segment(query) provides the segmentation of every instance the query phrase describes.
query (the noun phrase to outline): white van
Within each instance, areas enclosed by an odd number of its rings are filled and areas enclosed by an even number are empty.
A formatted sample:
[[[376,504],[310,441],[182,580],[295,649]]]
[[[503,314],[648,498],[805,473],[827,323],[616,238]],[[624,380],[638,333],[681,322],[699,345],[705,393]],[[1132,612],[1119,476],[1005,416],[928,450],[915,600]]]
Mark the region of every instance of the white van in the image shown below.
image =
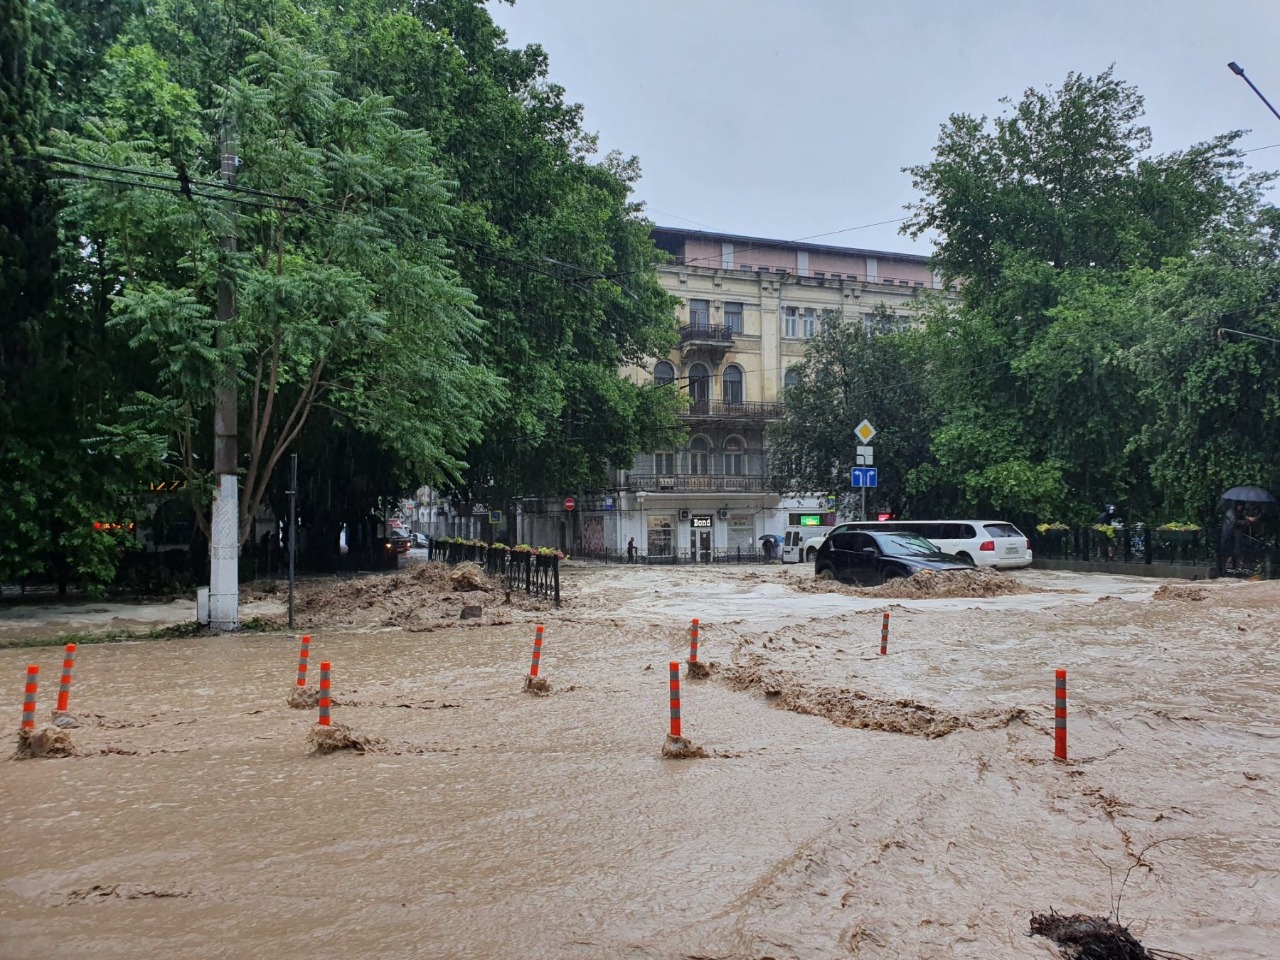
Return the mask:
[[[816,554],[817,547],[835,527],[834,525],[826,526],[803,525],[805,526],[789,526],[785,532],[782,548],[782,559],[784,563],[812,562]]]
[[[1029,539],[1013,525],[1004,521],[968,521],[943,520],[939,521],[895,521],[855,522],[839,525],[836,530],[899,531],[914,532],[929,540],[942,552],[955,555],[978,566],[1012,569],[1031,565],[1033,558]]]

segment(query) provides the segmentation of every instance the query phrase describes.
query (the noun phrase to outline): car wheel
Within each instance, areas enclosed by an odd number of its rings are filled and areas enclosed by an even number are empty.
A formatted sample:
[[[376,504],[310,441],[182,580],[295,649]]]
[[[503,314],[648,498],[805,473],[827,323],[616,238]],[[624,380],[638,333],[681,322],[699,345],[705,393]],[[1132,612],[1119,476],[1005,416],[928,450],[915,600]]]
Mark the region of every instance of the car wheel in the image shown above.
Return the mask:
[[[961,559],[970,564],[976,566],[973,559],[971,555],[966,552],[961,552],[956,555],[959,559]]]
[[[816,578],[820,580],[830,581],[835,579],[834,570],[829,566],[823,566],[816,571]]]
[[[806,554],[806,562],[813,562],[816,556],[816,549],[810,548]]]
[[[905,578],[908,575],[900,570],[892,569],[884,571],[883,578],[886,583],[892,580],[901,579]]]

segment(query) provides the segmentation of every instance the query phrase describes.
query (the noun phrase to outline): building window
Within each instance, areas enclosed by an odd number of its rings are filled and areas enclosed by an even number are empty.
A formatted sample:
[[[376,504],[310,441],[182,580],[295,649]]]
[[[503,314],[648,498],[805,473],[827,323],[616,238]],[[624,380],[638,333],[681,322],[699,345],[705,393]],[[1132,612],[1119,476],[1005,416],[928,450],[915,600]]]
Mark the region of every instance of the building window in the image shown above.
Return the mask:
[[[809,271],[809,255],[807,251],[797,251],[797,272],[802,276],[807,276]]]
[[[786,338],[797,338],[799,334],[799,324],[798,311],[796,307],[789,306],[784,308],[783,335]]]
[[[709,301],[705,300],[690,300],[689,305],[689,318],[691,326],[700,329],[708,329],[710,322]]]
[[[743,333],[743,304],[739,302],[726,302],[724,305],[724,321],[726,328],[734,333],[739,334]]]
[[[703,363],[694,363],[689,370],[689,395],[695,401],[708,401],[710,397],[710,374],[708,368]]]
[[[786,370],[784,377],[784,392],[790,389],[798,384],[800,379],[798,371],[794,367]]]
[[[668,361],[659,361],[654,368],[654,382],[658,385],[668,385],[675,382],[675,370],[673,364]]]
[[[673,476],[675,472],[674,467],[674,453],[667,451],[654,453],[654,474],[658,476]]]
[[[721,263],[722,269],[730,270],[734,268],[734,247],[733,243],[727,242],[722,242],[722,248]]]
[[[723,448],[723,473],[728,476],[740,476],[744,474],[745,458],[745,445],[741,438],[731,437],[725,441]]]
[[[817,333],[817,311],[813,308],[805,308],[803,312],[804,334],[804,338],[811,338]]]
[[[710,443],[705,437],[696,437],[689,444],[689,476],[706,476],[709,472],[709,465]]]
[[[743,400],[743,374],[741,369],[735,365],[729,365],[722,373],[722,398],[725,404],[741,404]]]
[[[647,544],[646,552],[649,557],[666,557],[672,555],[672,545],[673,521],[670,516],[648,516]]]

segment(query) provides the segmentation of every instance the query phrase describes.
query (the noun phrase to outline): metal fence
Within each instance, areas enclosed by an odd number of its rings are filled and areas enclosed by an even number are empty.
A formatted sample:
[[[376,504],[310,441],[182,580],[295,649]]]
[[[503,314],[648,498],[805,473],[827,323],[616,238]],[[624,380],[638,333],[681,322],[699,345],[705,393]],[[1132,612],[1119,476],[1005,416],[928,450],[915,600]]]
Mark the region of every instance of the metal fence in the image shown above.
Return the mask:
[[[1097,525],[1065,528],[1031,529],[1029,535],[1035,557],[1039,559],[1089,561],[1129,564],[1155,564],[1204,567],[1225,575],[1274,577],[1280,575],[1280,555],[1275,544],[1241,533],[1222,540],[1216,532],[1203,529],[1165,529],[1138,522],[1122,526],[1104,527]]]
[[[428,559],[453,565],[464,562],[473,562],[483,567],[489,576],[505,579],[508,590],[522,589],[527,594],[552,600],[556,606],[561,606],[559,556],[513,551],[507,548],[497,548],[469,543],[430,539],[428,545]]]

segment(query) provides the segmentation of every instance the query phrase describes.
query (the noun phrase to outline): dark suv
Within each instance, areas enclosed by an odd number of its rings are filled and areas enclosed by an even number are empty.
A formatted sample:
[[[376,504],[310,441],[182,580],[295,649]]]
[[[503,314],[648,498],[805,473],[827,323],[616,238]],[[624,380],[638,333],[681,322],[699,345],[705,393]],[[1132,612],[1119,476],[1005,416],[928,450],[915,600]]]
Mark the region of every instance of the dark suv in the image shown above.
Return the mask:
[[[822,542],[815,559],[815,574],[820,578],[834,578],[843,583],[871,586],[882,584],[888,580],[908,576],[920,570],[948,571],[973,569],[973,565],[953,555],[942,553],[930,542],[917,534],[906,532],[873,533],[857,530],[850,531],[837,528]]]

